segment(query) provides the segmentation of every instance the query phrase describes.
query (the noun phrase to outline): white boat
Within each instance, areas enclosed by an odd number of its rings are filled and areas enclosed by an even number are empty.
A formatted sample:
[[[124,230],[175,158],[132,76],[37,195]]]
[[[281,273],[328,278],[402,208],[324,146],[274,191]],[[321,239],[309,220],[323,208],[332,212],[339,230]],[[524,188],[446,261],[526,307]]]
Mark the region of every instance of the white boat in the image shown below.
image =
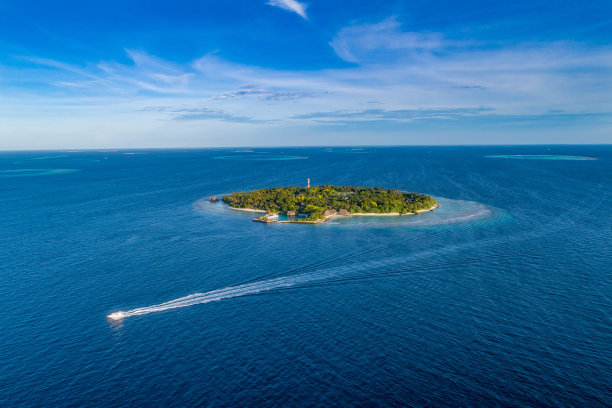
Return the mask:
[[[119,311],[117,312],[113,312],[106,317],[112,320],[123,320],[121,319],[125,318],[125,314],[123,312]]]

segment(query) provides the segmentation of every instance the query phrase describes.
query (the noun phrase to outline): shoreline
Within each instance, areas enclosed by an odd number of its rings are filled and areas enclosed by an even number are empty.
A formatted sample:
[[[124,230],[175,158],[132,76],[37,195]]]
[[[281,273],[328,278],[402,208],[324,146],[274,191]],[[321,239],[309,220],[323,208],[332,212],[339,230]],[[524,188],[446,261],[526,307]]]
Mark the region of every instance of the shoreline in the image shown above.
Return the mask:
[[[419,213],[432,211],[441,206],[437,204],[427,209],[416,210],[418,211],[415,213],[406,213],[404,214],[396,212],[394,213],[351,213],[345,216],[336,214],[326,217],[327,218],[339,217],[362,216],[396,216],[415,215]],[[249,208],[238,208],[225,205],[227,208],[240,211],[249,212],[265,213],[268,211]],[[278,221],[281,222],[287,222],[285,221]]]
[[[397,216],[416,215],[420,213],[432,211],[441,206],[437,204],[427,209],[416,210],[418,211],[414,213],[404,213],[406,214],[398,213],[352,213],[347,216]],[[336,216],[344,217],[346,216],[334,215],[333,215],[327,218],[329,218],[338,217]]]
[[[230,205],[222,204],[224,205],[228,208],[235,210],[247,212],[254,212],[261,213],[265,213],[268,212],[264,210],[260,210],[249,208],[239,208],[228,206]]]
[[[301,221],[295,220],[285,220],[281,221],[275,220],[262,220],[255,218],[253,221],[265,223],[272,223],[281,224],[285,223],[306,224],[317,224],[326,222],[336,217],[368,216],[400,216],[417,215],[421,213],[433,211],[438,208],[440,208],[440,204],[437,204],[427,209],[423,209],[419,210],[415,213],[408,213],[404,214],[398,213],[352,213],[346,216],[337,214],[325,217],[325,219],[315,220],[305,220]],[[227,208],[245,212],[265,213],[268,211],[249,208],[237,208],[226,205]]]

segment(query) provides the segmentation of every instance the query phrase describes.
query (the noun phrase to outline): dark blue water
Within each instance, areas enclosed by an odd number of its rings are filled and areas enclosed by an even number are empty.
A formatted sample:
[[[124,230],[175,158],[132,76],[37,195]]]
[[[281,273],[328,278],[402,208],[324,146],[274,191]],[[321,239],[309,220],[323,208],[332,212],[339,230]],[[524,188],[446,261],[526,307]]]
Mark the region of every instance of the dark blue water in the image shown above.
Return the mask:
[[[225,150],[113,151],[0,153],[0,407],[233,406],[612,406],[612,253],[612,147],[595,146],[508,147],[255,149],[254,153]],[[314,184],[351,184],[389,187],[432,194],[443,204],[439,211],[398,220],[357,218],[318,225],[268,225],[250,222],[251,214],[237,213],[198,200],[209,195],[271,186],[304,185],[308,176]],[[110,323],[105,316],[112,311],[147,307],[197,293],[230,287],[250,281],[221,300],[130,317],[119,323]],[[590,157],[598,160],[515,160],[488,156],[533,155]]]

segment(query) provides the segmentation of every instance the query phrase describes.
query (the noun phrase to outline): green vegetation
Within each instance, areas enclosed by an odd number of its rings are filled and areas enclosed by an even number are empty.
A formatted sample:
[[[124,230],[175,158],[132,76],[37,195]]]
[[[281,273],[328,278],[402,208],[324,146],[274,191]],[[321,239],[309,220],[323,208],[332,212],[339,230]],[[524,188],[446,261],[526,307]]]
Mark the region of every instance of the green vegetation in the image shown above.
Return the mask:
[[[318,220],[323,219],[325,210],[337,210],[345,209],[352,213],[398,213],[402,214],[415,213],[419,210],[429,209],[437,204],[435,198],[419,193],[408,193],[398,190],[391,190],[383,188],[323,185],[308,188],[304,187],[283,187],[268,189],[260,189],[249,192],[233,193],[222,198],[223,202],[235,208],[249,208],[281,213],[294,210],[298,214],[306,214],[309,220]]]

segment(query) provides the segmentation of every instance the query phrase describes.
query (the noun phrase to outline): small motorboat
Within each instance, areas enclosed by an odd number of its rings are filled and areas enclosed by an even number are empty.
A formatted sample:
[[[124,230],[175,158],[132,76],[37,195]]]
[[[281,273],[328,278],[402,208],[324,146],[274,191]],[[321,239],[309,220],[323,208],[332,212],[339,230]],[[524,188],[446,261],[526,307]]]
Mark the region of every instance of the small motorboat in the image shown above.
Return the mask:
[[[108,315],[107,318],[117,321],[117,320],[121,320],[126,317],[124,313],[120,311],[116,312],[114,312]]]

